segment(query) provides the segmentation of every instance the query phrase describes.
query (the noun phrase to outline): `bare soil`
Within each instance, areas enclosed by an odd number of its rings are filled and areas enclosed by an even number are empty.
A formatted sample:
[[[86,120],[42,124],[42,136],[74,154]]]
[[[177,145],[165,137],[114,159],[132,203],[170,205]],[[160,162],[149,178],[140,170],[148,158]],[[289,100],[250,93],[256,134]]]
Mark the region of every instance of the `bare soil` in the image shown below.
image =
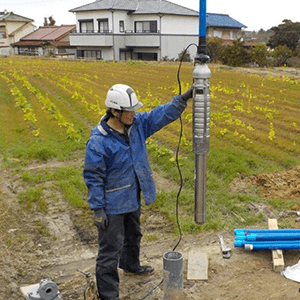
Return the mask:
[[[18,175],[5,170],[0,170],[1,221],[8,222],[1,233],[0,264],[0,299],[19,300],[24,298],[20,291],[21,286],[39,283],[41,279],[48,278],[57,283],[62,299],[83,299],[83,290],[85,286],[85,278],[78,270],[91,272],[94,277],[95,261],[97,251],[96,230],[91,223],[92,216],[85,222],[78,222],[82,217],[82,213],[66,203],[61,195],[56,195],[57,202],[52,202],[53,193],[45,194],[45,198],[48,202],[48,210],[47,214],[36,212],[32,214],[23,209],[17,201],[17,195],[22,189]],[[184,262],[184,285],[183,294],[177,299],[296,299],[300,298],[299,288],[300,284],[287,279],[279,273],[275,273],[272,269],[272,258],[271,251],[263,251],[247,252],[240,248],[234,248],[233,243],[235,238],[233,232],[219,231],[184,236],[176,250],[183,254]],[[141,299],[151,290],[160,283],[163,277],[163,254],[172,250],[179,238],[174,236],[162,217],[154,214],[145,208],[143,228],[145,235],[152,232],[160,237],[155,241],[142,241],[141,261],[155,267],[156,273],[152,277],[124,276],[120,271],[120,299],[129,300]],[[249,192],[249,188],[254,185],[262,187],[262,191],[266,196],[277,197],[299,197],[300,166],[288,172],[277,172],[270,174],[261,174],[248,178],[237,178],[232,184],[232,188],[241,192]],[[187,261],[189,252],[198,252],[207,253],[209,262],[208,267],[208,280],[204,281],[194,280],[187,280]],[[296,250],[284,252],[285,266],[295,265],[300,259],[300,251]],[[230,259],[223,259],[218,237],[219,233],[223,235],[225,243],[233,250]],[[42,165],[34,163],[27,166],[27,170],[33,172],[37,169],[63,166],[58,162],[49,162]],[[147,299],[164,299],[163,283],[148,295]],[[169,188],[168,181],[155,174],[157,184],[160,189]],[[276,217],[266,207],[256,205],[252,208],[262,212],[268,217]],[[294,209],[288,216],[296,222],[300,221]],[[76,160],[73,164],[82,164]]]

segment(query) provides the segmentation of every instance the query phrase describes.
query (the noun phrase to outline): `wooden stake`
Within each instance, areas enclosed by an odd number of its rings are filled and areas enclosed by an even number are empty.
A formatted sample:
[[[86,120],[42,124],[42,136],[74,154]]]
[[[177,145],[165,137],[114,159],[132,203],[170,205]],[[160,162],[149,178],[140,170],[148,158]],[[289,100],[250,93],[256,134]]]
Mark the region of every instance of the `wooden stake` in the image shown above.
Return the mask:
[[[272,250],[273,269],[273,271],[278,272],[279,272],[283,271],[284,267],[284,263],[283,252],[282,250]],[[271,229],[278,229],[277,219],[268,219],[268,228]]]

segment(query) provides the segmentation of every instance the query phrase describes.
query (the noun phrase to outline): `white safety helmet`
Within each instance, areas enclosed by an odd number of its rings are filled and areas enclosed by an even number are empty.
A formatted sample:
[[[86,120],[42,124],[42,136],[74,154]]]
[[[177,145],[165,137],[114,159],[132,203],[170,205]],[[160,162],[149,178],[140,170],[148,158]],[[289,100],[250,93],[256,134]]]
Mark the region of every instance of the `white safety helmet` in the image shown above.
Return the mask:
[[[133,111],[137,110],[143,106],[143,104],[139,101],[138,100],[136,94],[132,88],[127,85],[121,84],[116,84],[111,87],[108,92],[106,97],[105,104],[108,108],[112,108],[120,110],[129,111]]]

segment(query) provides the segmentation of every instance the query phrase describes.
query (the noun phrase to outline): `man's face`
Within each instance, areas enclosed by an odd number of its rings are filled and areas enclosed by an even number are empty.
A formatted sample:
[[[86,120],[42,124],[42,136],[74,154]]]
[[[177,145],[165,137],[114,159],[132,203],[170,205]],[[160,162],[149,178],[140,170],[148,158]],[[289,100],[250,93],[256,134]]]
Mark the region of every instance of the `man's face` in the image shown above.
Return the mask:
[[[135,111],[123,111],[121,118],[121,121],[126,125],[131,125],[133,122],[134,117],[135,113]]]

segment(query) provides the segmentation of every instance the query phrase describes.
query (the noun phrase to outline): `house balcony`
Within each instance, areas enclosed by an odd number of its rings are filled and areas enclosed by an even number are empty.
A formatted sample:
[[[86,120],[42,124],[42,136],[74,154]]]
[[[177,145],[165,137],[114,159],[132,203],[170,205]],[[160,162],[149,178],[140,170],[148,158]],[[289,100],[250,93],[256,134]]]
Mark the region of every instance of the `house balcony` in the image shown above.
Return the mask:
[[[87,32],[83,33],[78,32],[74,33],[70,33],[69,37],[70,39],[70,45],[73,46],[85,46],[104,47],[112,47],[113,45],[113,34],[110,32],[101,33],[97,32]]]
[[[128,47],[160,47],[160,33],[142,33],[126,32],[125,35],[125,46]]]
[[[127,31],[122,34],[114,34],[110,31],[104,32],[96,32],[90,31],[92,32],[82,32],[70,33],[69,38],[70,36],[70,45],[79,47],[81,46],[104,47],[113,47],[114,43],[118,38],[122,38],[122,44],[126,47],[156,47],[154,48],[160,47],[160,33],[149,33],[151,32],[136,33],[131,31]]]

